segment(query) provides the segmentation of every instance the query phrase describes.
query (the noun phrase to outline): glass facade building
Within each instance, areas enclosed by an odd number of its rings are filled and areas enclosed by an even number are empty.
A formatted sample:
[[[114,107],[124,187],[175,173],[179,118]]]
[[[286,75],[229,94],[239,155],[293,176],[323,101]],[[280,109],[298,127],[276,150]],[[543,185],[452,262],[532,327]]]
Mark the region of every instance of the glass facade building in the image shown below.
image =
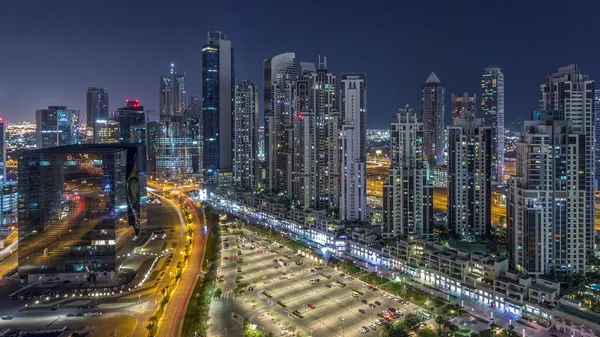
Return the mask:
[[[132,131],[134,131],[135,127],[142,125],[147,121],[145,116],[144,107],[140,105],[138,100],[131,101],[127,100],[127,106],[120,108],[114,113],[114,117],[113,119],[119,123],[119,142],[124,143],[128,143],[132,142]]]
[[[234,49],[224,33],[218,32],[208,32],[208,42],[202,49],[202,67],[203,91],[202,95],[203,113],[203,160],[204,180],[205,184],[226,183],[232,181],[233,145],[233,106],[235,86],[234,65]]]
[[[146,183],[145,146],[136,144],[82,144],[27,151],[19,157],[18,186],[19,242],[18,261],[18,272],[21,279],[28,282],[71,280],[85,282],[107,281],[113,278],[117,270],[116,259],[118,250],[125,240],[119,240],[127,233],[137,235],[146,216]]]
[[[65,145],[78,144],[78,135],[77,128],[79,124],[79,113],[75,110],[69,109],[65,106],[50,106],[46,109],[36,110],[36,140],[37,148],[46,148]]]

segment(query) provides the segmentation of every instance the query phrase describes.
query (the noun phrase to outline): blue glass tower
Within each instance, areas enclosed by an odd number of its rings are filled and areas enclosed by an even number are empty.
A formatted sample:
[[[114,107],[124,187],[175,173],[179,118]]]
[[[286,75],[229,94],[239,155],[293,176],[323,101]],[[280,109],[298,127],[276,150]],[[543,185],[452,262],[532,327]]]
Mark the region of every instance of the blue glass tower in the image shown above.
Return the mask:
[[[234,49],[224,33],[218,32],[208,32],[208,42],[202,49],[202,65],[203,87],[202,97],[203,125],[203,167],[205,184],[227,183],[232,181],[233,135],[232,131],[234,87],[235,83],[234,74]]]

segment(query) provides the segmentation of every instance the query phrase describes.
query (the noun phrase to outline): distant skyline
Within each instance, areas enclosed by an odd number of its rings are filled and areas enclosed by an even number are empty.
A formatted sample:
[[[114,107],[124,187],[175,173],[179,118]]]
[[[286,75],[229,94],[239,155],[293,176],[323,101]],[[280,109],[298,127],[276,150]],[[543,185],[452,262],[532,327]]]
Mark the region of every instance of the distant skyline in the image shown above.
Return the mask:
[[[35,120],[35,109],[44,109],[51,105],[65,105],[84,114],[87,87],[105,87],[110,95],[109,107],[112,112],[127,99],[137,99],[148,109],[155,110],[150,119],[158,119],[159,80],[161,75],[167,75],[172,62],[178,72],[185,72],[188,96],[201,96],[201,49],[209,29],[225,32],[235,47],[236,81],[246,79],[259,84],[260,96],[261,126],[263,122],[262,82],[262,60],[284,52],[295,52],[298,61],[316,62],[319,55],[327,56],[329,69],[333,72],[365,72],[368,84],[367,127],[388,129],[392,115],[407,104],[416,111],[420,111],[421,86],[433,70],[446,87],[446,105],[450,108],[450,94],[480,93],[480,80],[485,67],[500,67],[505,75],[506,101],[506,127],[515,130],[517,121],[526,118],[538,105],[539,86],[546,76],[562,66],[575,63],[592,79],[600,79],[600,50],[590,37],[600,34],[600,28],[592,14],[600,11],[600,3],[592,2],[565,7],[560,1],[529,2],[433,1],[412,3],[308,0],[292,11],[278,1],[249,2],[228,0],[213,2],[176,0],[168,5],[137,0],[92,2],[29,0],[3,3],[0,13],[0,114],[10,121]],[[450,109],[446,109],[446,122],[451,121]]]

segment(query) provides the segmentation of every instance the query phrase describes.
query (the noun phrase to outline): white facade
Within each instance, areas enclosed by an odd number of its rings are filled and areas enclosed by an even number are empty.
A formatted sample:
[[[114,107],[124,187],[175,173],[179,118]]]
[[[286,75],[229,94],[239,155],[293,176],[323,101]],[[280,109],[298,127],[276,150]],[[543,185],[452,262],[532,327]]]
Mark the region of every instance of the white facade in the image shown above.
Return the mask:
[[[424,129],[423,123],[418,119],[417,114],[407,107],[400,110],[392,120],[391,124],[390,141],[392,161],[388,180],[384,187],[384,223],[383,238],[391,238],[406,235],[430,233],[433,207],[432,202],[432,186],[428,182],[426,160],[423,147]]]
[[[578,224],[571,224],[571,235],[584,236],[578,241],[584,245],[586,258],[594,254],[595,227],[594,198],[594,139],[595,129],[594,114],[595,82],[582,73],[576,64],[559,68],[557,72],[547,77],[546,82],[540,86],[540,109],[547,111],[571,123],[571,132],[584,135],[585,139],[579,152],[580,158],[574,157],[570,159],[577,159],[585,161],[581,178],[579,179],[580,183],[577,187],[581,192],[585,209],[581,215],[584,218],[578,218]]]
[[[258,152],[258,88],[253,84],[247,81],[243,81],[235,86],[234,119],[234,170],[233,175],[234,185],[238,186],[246,190],[255,190],[258,180],[258,162],[257,158]]]
[[[366,154],[365,148],[366,130],[365,126],[366,102],[366,77],[361,75],[342,75],[341,86],[342,98],[342,119],[341,170],[341,183],[340,214],[341,220],[365,222],[367,213],[366,198]]]
[[[586,269],[586,243],[585,228],[586,200],[585,185],[580,177],[585,170],[585,135],[571,133],[570,122],[562,121],[543,120],[524,122],[520,140],[517,146],[517,175],[510,180],[509,191],[508,221],[509,235],[509,250],[514,268],[522,268],[530,274],[545,275],[563,270],[575,273],[584,273]]]

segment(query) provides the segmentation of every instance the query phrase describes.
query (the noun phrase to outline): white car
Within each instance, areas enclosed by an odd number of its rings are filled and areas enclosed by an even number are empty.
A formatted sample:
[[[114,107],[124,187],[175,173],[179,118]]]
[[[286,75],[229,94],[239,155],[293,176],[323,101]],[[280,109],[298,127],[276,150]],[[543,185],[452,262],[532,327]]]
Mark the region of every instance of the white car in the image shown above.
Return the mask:
[[[229,267],[228,266],[228,264],[224,264],[220,267],[225,268]]]
[[[361,286],[362,288],[363,286],[363,288],[367,286],[367,284],[366,283],[362,283]]]
[[[371,323],[369,326],[371,329],[376,330],[377,328],[375,324]]]
[[[281,332],[281,336],[287,335],[288,334],[288,330],[282,330]]]
[[[361,333],[365,333],[369,330],[367,330],[361,327],[359,330]]]
[[[387,310],[385,310],[381,313],[384,315],[389,315],[389,311]]]
[[[339,304],[343,303],[340,301],[342,300],[336,299],[336,303]]]
[[[345,321],[346,318],[344,316],[340,316],[339,318],[341,321]]]
[[[377,325],[381,325],[384,323],[380,320],[378,319],[374,321]]]

